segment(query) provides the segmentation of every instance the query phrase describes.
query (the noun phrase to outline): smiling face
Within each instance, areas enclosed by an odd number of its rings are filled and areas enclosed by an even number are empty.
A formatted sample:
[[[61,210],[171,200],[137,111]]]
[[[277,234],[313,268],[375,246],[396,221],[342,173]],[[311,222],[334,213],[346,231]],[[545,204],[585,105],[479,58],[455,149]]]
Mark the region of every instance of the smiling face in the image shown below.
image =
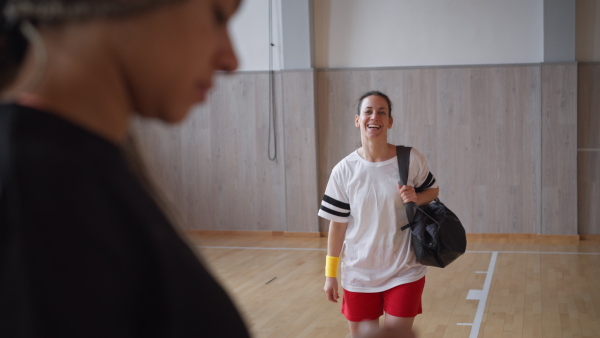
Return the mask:
[[[129,93],[133,110],[143,116],[157,118],[167,122],[176,122],[182,120],[187,114],[192,105],[203,102],[212,84],[214,72],[218,70],[231,71],[236,70],[238,63],[227,29],[228,20],[236,11],[240,0],[188,0],[143,14],[133,20],[129,19],[118,25],[119,42],[116,51],[119,55],[124,80]]]
[[[390,115],[389,107],[387,102],[383,97],[376,95],[372,95],[364,98],[361,103],[360,108],[360,114],[355,116],[355,126],[359,128],[361,132],[361,138],[365,141],[365,137],[369,139],[383,138],[387,143],[387,130],[391,128],[393,123],[393,119]]]

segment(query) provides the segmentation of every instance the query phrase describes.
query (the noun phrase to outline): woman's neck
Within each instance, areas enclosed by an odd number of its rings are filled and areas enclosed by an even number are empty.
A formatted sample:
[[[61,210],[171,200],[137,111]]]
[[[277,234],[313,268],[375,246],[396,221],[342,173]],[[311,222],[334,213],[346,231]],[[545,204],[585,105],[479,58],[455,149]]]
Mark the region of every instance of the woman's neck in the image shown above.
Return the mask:
[[[363,140],[362,147],[358,149],[358,153],[361,157],[367,161],[372,162],[383,162],[393,158],[396,154],[395,150],[395,146],[387,143],[387,142],[383,144],[374,142],[364,142]]]
[[[83,42],[77,40],[68,44],[62,41],[47,43],[46,47],[48,59],[47,64],[38,64],[32,51],[28,52],[23,69],[12,94],[21,104],[54,114],[110,141],[117,144],[122,143],[128,133],[130,117],[133,109],[127,95],[127,91],[115,65],[106,54],[106,51],[73,46],[75,44],[86,46]],[[29,83],[28,79],[36,72],[42,72],[39,83]],[[54,48],[59,43],[65,50]]]

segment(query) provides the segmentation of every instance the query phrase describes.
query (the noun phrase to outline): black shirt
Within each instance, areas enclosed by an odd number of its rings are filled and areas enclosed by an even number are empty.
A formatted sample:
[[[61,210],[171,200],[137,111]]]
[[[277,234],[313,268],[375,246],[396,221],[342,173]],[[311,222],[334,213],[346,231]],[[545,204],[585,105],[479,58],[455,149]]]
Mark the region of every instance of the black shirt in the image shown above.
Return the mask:
[[[151,197],[132,173],[120,149],[104,139],[48,113],[15,105],[1,105],[0,114],[15,112],[10,126],[0,126],[12,134],[9,147],[11,154],[8,177],[3,178],[0,201],[0,337],[248,337],[246,327],[229,297],[199,261],[191,249],[184,243]],[[9,135],[0,135],[0,144],[6,148]]]

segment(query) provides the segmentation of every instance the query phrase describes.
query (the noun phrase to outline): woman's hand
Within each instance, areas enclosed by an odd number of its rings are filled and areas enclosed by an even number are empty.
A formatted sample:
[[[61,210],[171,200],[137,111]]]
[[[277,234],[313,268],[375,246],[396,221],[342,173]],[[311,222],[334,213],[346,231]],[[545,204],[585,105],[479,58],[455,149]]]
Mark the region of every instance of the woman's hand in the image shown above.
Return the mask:
[[[411,202],[417,203],[417,194],[413,186],[407,185],[399,185],[399,191],[404,204]]]
[[[324,291],[326,296],[328,300],[332,302],[337,303],[337,299],[339,298],[338,289],[338,282],[336,277],[326,277],[326,283],[325,281]]]

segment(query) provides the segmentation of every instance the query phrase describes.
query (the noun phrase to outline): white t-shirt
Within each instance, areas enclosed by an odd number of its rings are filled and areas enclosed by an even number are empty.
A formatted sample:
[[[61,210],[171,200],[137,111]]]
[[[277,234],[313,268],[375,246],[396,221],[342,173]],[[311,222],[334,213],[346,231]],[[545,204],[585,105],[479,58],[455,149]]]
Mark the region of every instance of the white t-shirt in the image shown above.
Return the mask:
[[[417,262],[411,246],[410,229],[403,231],[399,228],[408,223],[403,203],[398,190],[399,171],[396,157],[383,162],[369,162],[362,158],[354,151],[336,165],[332,170],[318,215],[328,220],[348,224],[341,256],[342,266],[341,284],[344,289],[354,292],[381,292],[403,284],[413,282],[425,276],[427,268]],[[408,184],[421,189],[438,187],[433,176],[429,171],[426,158],[418,150],[411,148]]]

